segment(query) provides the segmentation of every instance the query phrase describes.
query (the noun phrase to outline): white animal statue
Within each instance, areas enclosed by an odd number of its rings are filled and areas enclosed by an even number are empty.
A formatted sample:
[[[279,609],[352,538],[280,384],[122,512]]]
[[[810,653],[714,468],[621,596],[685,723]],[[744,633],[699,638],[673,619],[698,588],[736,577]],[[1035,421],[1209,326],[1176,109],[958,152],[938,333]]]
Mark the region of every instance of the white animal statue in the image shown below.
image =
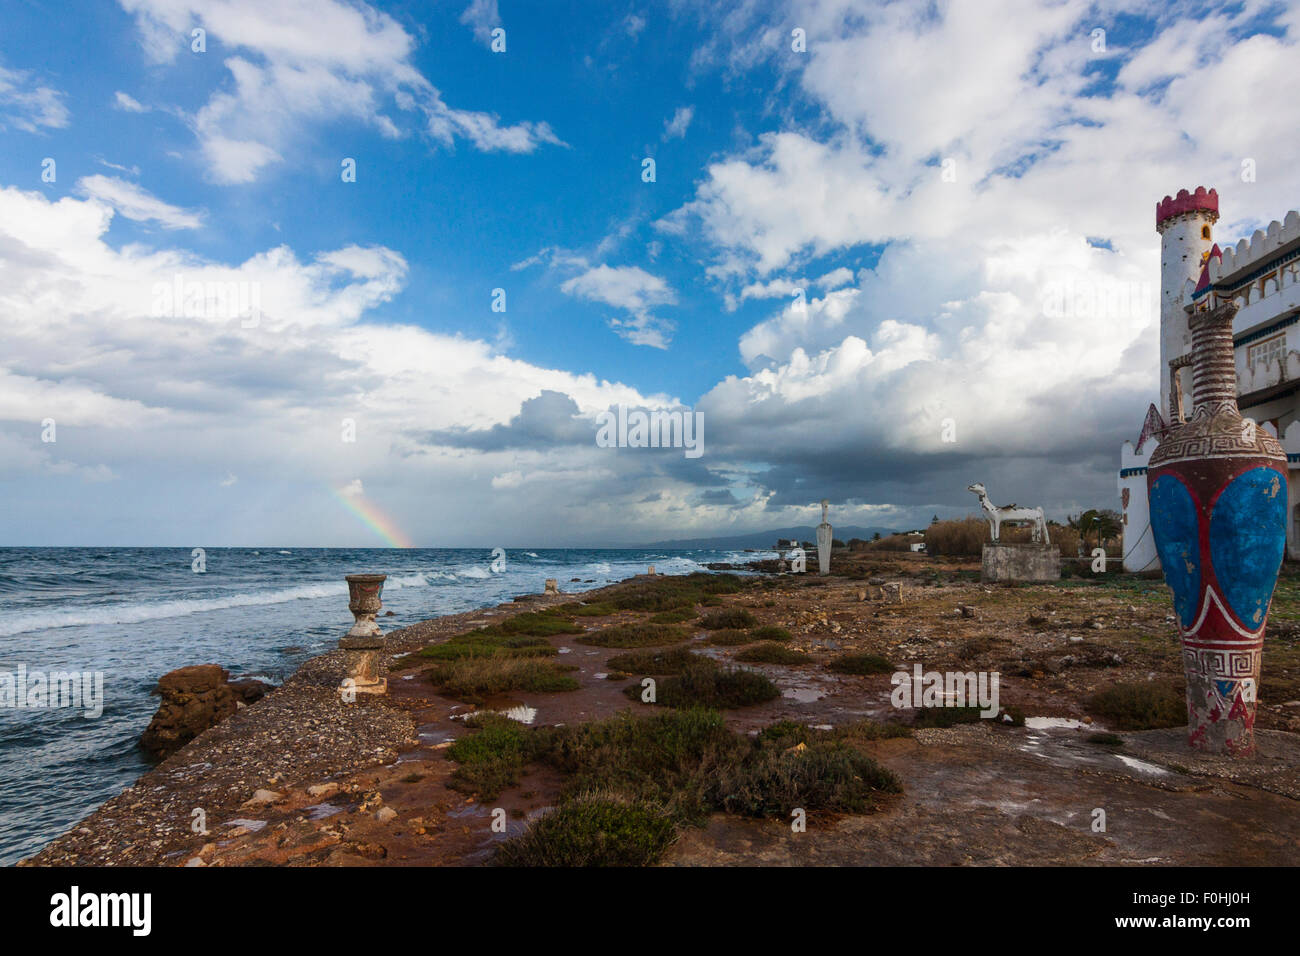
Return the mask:
[[[1019,508],[1014,504],[1000,507],[992,504],[989,499],[984,485],[978,482],[968,486],[968,491],[977,494],[980,504],[991,527],[992,542],[999,541],[1001,523],[1008,521],[1012,522],[1027,521],[1032,522],[1032,540],[1036,543],[1050,543],[1043,508]]]

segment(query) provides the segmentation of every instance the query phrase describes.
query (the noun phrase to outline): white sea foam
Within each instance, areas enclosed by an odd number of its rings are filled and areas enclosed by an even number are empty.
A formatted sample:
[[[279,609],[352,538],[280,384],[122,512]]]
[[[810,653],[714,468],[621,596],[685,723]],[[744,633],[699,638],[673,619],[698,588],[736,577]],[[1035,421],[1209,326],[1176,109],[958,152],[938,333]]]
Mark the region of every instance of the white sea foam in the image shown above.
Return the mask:
[[[323,582],[278,590],[231,594],[213,598],[189,599],[149,603],[126,603],[33,612],[0,618],[0,637],[47,629],[115,624],[132,624],[233,608],[279,604],[294,601],[346,596],[348,589],[345,582]],[[412,574],[388,579],[384,590],[426,586],[429,582],[424,574]]]

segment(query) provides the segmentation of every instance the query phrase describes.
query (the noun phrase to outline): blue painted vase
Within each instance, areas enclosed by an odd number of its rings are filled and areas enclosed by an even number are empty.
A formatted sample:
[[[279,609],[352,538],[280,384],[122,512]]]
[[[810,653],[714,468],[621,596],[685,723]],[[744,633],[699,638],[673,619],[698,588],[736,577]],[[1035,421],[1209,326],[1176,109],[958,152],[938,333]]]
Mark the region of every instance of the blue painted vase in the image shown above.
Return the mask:
[[[1231,324],[1237,306],[1228,304],[1192,315],[1194,413],[1187,422],[1173,424],[1151,456],[1147,474],[1152,532],[1167,584],[1173,593],[1186,673],[1190,747],[1208,752],[1244,756],[1255,753],[1254,729],[1265,625],[1285,547],[1287,469],[1285,453],[1276,438],[1239,415]]]

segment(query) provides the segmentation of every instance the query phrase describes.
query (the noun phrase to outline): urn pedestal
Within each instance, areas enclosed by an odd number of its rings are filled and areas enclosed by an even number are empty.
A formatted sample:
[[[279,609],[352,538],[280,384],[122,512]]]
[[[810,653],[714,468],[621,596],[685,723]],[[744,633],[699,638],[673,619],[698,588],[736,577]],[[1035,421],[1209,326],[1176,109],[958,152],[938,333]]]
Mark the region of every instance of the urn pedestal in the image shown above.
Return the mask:
[[[1152,533],[1166,581],[1173,593],[1187,682],[1189,747],[1212,753],[1247,757],[1255,752],[1254,729],[1265,625],[1285,546],[1287,469],[1285,452],[1274,437],[1239,414],[1231,324],[1237,308],[1229,303],[1191,317],[1195,412],[1187,422],[1175,421],[1152,454],[1147,473]]]
[[[385,694],[388,681],[380,676],[380,659],[384,646],[382,633],[375,619],[382,607],[381,593],[386,574],[355,574],[346,576],[349,589],[349,609],[356,619],[353,627],[339,642],[339,648],[349,652],[347,656],[348,675],[357,693]]]

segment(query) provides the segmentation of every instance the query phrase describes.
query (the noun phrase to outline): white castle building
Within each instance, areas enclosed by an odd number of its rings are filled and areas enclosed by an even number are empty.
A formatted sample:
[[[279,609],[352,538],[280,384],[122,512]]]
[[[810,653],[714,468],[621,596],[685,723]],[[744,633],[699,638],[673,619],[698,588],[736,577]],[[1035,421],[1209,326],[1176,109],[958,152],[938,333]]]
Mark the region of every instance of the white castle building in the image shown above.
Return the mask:
[[[1184,396],[1191,396],[1189,316],[1231,300],[1239,306],[1233,324],[1239,406],[1242,415],[1279,437],[1287,453],[1289,467],[1287,557],[1300,558],[1300,214],[1294,210],[1251,237],[1221,248],[1212,237],[1220,203],[1216,190],[1198,187],[1193,194],[1184,189],[1156,204],[1156,227],[1161,236],[1161,395],[1166,404],[1165,416],[1152,404],[1137,441],[1123,443],[1118,483],[1121,499],[1124,568],[1133,572],[1160,568],[1150,528],[1146,478],[1148,459],[1169,426],[1190,416],[1195,408],[1184,406]]]

